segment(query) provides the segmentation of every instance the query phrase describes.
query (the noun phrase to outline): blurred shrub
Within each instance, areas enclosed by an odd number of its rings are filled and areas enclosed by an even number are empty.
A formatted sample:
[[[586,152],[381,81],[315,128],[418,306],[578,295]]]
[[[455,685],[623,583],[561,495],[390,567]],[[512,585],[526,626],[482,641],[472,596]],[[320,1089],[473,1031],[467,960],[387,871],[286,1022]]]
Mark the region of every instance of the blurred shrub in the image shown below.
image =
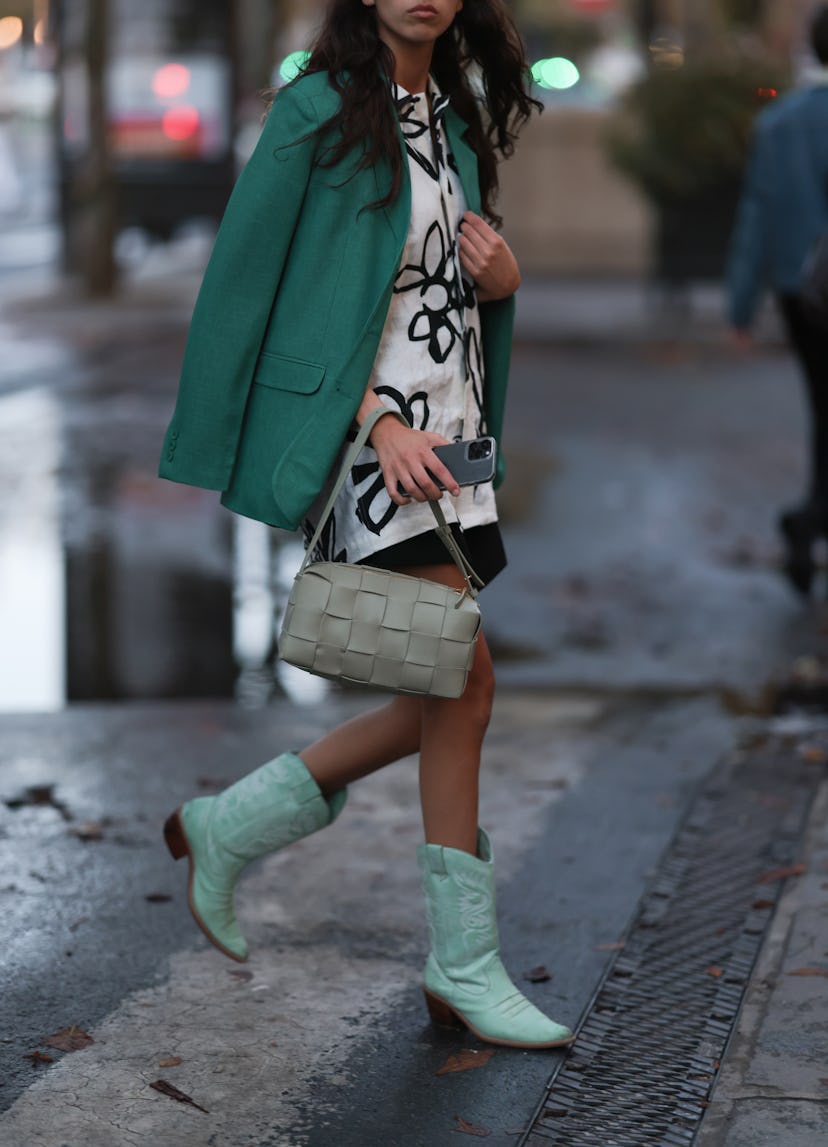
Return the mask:
[[[613,161],[657,206],[697,197],[716,188],[737,181],[745,164],[754,117],[771,97],[788,85],[789,77],[778,62],[753,56],[688,62],[676,69],[656,69],[628,91],[608,127],[608,148]]]

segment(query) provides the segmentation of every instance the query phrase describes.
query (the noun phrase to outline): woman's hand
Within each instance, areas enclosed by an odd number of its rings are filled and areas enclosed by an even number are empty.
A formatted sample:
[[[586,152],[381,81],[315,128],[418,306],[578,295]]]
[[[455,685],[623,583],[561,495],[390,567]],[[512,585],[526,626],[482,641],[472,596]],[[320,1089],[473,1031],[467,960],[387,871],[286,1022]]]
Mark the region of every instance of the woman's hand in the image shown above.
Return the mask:
[[[398,505],[407,505],[412,499],[419,502],[440,499],[443,493],[434,480],[439,480],[453,496],[457,496],[461,491],[448,469],[433,452],[433,446],[448,444],[448,440],[439,434],[405,427],[396,417],[381,417],[371,431],[370,441],[376,451],[388,496]],[[397,483],[406,493],[401,493]]]
[[[478,302],[493,301],[509,297],[519,288],[521,280],[518,264],[509,247],[500,235],[478,215],[467,210],[462,218],[459,242],[459,254],[462,267],[476,281]]]

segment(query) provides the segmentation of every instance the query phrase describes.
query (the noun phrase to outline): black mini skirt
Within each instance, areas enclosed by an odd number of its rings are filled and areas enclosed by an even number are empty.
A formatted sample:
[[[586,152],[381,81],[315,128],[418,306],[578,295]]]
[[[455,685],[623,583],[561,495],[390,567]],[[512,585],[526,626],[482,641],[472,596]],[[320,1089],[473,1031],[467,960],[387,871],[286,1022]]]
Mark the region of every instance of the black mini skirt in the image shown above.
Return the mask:
[[[435,530],[429,530],[378,551],[362,559],[357,563],[390,570],[404,569],[418,566],[453,563],[451,556]],[[464,531],[455,523],[451,523],[451,529],[456,541],[478,576],[487,584],[506,567],[507,561],[501,533],[497,523],[476,526]]]

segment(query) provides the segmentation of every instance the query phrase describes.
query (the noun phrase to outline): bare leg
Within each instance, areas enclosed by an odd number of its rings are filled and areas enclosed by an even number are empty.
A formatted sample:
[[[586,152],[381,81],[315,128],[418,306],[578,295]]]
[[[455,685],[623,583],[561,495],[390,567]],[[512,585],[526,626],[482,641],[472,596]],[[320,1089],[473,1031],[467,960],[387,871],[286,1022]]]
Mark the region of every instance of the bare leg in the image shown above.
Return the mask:
[[[326,797],[334,791],[420,749],[420,794],[427,843],[438,844],[477,854],[478,786],[481,748],[490,717],[494,688],[494,674],[487,644],[481,632],[465,692],[460,699],[397,697],[389,704],[348,721],[301,751],[300,756]],[[463,581],[455,566],[446,564],[403,571],[463,589]]]
[[[428,698],[422,699],[422,729],[420,741],[420,792],[426,841],[476,854],[478,822],[478,784],[482,744],[489,722],[494,692],[494,673],[487,644],[482,632],[478,639],[473,666],[463,695],[455,700]],[[462,589],[462,578],[454,565],[440,565],[408,571]]]
[[[399,696],[388,704],[352,719],[332,731],[305,749],[299,754],[325,796],[403,757],[416,752],[419,748],[421,728],[421,700],[415,697]]]

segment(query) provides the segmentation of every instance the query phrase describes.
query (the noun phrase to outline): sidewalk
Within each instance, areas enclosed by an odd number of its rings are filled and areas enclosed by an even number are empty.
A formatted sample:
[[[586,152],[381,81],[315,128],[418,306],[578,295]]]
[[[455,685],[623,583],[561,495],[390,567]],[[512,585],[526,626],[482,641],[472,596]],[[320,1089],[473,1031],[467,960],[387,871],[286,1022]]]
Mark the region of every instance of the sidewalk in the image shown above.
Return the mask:
[[[813,808],[799,858],[804,872],[789,881],[752,976],[745,1003],[696,1147],[823,1147],[828,1139],[828,994],[824,982],[828,974],[828,781],[824,780]]]

